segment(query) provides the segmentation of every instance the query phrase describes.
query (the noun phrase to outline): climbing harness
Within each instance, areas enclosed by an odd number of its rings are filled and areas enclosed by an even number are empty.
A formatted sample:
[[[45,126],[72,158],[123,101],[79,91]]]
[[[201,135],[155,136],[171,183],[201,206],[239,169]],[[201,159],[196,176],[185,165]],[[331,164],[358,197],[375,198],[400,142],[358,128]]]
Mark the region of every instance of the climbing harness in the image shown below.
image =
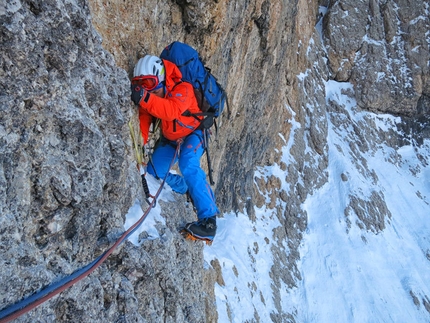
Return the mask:
[[[72,274],[51,285],[20,301],[0,311],[0,323],[6,323],[19,317],[55,296],[89,275],[97,269],[121,243],[134,233],[143,222],[153,207],[155,207],[157,198],[159,197],[166,181],[167,176],[170,172],[167,172],[158,190],[149,205],[147,209],[138,221],[126,231],[121,236],[110,248],[88,265],[76,271]],[[181,145],[179,141],[175,153],[169,166],[169,170],[172,168],[179,153]],[[136,145],[134,149],[138,149]]]

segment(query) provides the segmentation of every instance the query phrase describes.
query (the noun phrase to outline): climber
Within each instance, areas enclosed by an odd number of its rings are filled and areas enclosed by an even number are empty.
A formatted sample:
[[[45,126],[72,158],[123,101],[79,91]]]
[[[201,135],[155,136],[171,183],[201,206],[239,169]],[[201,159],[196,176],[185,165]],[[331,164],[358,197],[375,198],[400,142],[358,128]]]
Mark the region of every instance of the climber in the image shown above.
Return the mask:
[[[156,56],[147,55],[138,61],[134,69],[134,74],[131,83],[131,100],[138,106],[141,131],[145,145],[147,144],[150,126],[154,118],[160,119],[162,136],[155,146],[151,162],[148,166],[148,173],[157,178],[163,178],[168,172],[166,181],[175,192],[182,194],[189,194],[197,212],[198,221],[187,223],[184,229],[197,239],[212,241],[216,233],[216,215],[219,214],[212,189],[206,180],[206,175],[200,166],[200,159],[204,151],[204,140],[202,130],[198,129],[200,122],[195,116],[183,116],[185,111],[196,113],[200,112],[194,93],[193,87],[190,83],[181,81],[182,75],[177,66],[167,60],[163,60]],[[176,161],[182,175],[170,173],[169,168],[171,161],[175,154],[177,145],[180,145],[180,153]]]

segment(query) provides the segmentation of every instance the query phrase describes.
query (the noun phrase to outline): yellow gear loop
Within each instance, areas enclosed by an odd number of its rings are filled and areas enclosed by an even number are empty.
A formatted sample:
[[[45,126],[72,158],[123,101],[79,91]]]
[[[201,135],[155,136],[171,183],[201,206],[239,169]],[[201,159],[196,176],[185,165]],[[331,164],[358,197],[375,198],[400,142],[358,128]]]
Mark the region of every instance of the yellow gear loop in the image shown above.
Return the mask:
[[[131,120],[128,124],[133,143],[134,151],[135,149],[136,158],[138,165],[139,169],[143,164],[143,156],[142,145],[141,145],[137,142],[134,129],[132,123],[132,121]]]

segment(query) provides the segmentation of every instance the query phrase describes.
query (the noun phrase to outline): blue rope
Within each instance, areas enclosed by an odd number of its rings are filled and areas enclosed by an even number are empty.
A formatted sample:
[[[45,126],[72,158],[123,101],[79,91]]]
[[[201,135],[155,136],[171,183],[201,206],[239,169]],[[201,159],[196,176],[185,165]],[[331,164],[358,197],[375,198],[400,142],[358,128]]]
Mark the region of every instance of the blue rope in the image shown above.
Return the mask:
[[[76,271],[69,276],[64,278],[57,282],[36,293],[21,301],[1,311],[0,312],[0,319],[2,319],[19,310],[20,310],[33,303],[64,285],[70,281],[71,281],[94,266],[103,256],[106,252],[100,256],[92,262],[86,266]]]

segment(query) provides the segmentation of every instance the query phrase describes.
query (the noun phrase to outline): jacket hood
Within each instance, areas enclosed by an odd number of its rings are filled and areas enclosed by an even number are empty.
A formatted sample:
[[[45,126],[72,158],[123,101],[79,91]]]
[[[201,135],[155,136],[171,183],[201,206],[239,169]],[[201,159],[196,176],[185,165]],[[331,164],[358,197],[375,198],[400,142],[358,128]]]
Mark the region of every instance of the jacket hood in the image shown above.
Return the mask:
[[[180,82],[182,78],[182,74],[177,66],[173,63],[169,61],[163,59],[163,61],[166,71],[166,85],[168,88],[172,88],[176,83]]]

